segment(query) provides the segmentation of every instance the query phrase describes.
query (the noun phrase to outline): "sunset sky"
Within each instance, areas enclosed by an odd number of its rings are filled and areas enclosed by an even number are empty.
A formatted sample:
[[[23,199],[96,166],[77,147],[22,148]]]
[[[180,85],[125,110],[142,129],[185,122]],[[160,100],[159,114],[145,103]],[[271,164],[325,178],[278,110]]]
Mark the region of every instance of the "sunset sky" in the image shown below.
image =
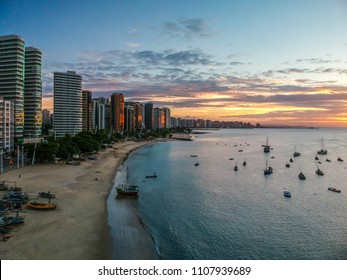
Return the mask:
[[[0,0],[0,35],[16,34],[24,38],[26,45],[40,48],[43,52],[43,108],[52,109],[53,85],[53,71],[75,71],[83,76],[83,89],[93,90],[93,97],[109,97],[112,92],[123,92],[127,101],[153,102],[156,107],[170,106],[172,117],[193,118],[273,124],[347,127],[347,0],[257,0],[110,0],[106,1],[76,0],[47,1],[43,0]]]

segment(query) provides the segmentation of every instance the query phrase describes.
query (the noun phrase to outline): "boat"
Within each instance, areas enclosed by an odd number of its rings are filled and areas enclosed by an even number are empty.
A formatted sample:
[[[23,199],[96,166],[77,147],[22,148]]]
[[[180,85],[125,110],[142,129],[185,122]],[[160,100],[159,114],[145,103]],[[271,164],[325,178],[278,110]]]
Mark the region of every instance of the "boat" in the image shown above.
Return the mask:
[[[342,162],[343,162],[343,158],[342,160],[339,156],[337,159],[337,161]]]
[[[328,187],[328,190],[339,193],[341,193],[341,190],[337,189],[333,187]]]
[[[54,194],[50,193],[50,191],[46,192],[40,192],[38,193],[40,197],[47,198],[55,198],[56,196]]]
[[[9,185],[5,184],[5,181],[1,181],[0,184],[0,191],[4,190],[8,190],[8,186]]]
[[[273,168],[269,166],[268,168],[268,161],[266,161],[266,167],[264,171],[264,175],[268,175],[273,173]]]
[[[318,175],[321,176],[325,175],[324,174],[319,168],[317,164],[316,163],[317,167],[317,170],[314,172]]]
[[[199,166],[199,163],[195,163],[194,166]]]
[[[232,157],[230,158],[228,159],[230,160],[234,160],[234,158]]]
[[[289,161],[292,162],[293,162],[293,159],[291,157]]]
[[[247,164],[246,159],[245,161],[244,159],[243,166],[246,166]]]
[[[264,153],[269,153],[270,151],[270,145],[268,143],[268,137],[267,135],[266,144],[265,146],[264,144]]]
[[[238,171],[237,161],[234,168],[234,171]]]
[[[289,168],[290,166],[290,164],[288,163],[286,163],[285,167]]]
[[[331,160],[330,159],[326,159],[326,162],[331,162]]]
[[[321,149],[316,153],[323,155],[327,155],[328,151],[327,153],[327,149],[324,148],[324,142],[323,137],[322,135],[321,142]]]
[[[298,176],[300,180],[305,180],[306,178],[304,174],[302,172],[300,167],[300,172]]]
[[[10,225],[13,225],[23,223],[25,221],[25,217],[23,216],[19,216],[18,212],[16,215],[17,216],[8,216],[4,218],[10,222],[9,226]]]
[[[296,150],[296,145],[295,147],[295,152],[293,154],[294,157],[298,157],[302,154],[298,152]]]
[[[318,156],[315,156],[315,160],[319,160]]]
[[[56,209],[57,205],[56,203],[52,203],[48,202],[49,203],[34,202],[30,202],[26,204],[26,207],[33,209],[40,210],[52,210]]]
[[[144,177],[148,178],[157,178],[157,176],[155,172],[154,171],[153,175],[148,175]]]
[[[119,184],[116,189],[117,193],[117,194],[124,195],[137,195],[139,192],[139,187],[136,185]]]
[[[11,221],[6,219],[6,217],[0,217],[0,225],[1,227],[9,225],[11,222]]]
[[[289,191],[284,191],[284,196],[287,197],[291,197],[291,192]]]
[[[199,157],[196,155],[192,155],[189,157]]]

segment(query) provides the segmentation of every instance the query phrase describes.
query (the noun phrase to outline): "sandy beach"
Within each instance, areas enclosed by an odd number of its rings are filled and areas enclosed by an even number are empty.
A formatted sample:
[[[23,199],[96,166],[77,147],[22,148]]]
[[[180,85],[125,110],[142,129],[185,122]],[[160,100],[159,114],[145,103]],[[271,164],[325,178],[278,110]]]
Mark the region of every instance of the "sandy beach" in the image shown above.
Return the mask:
[[[37,164],[13,170],[0,175],[1,180],[16,181],[18,186],[22,187],[23,191],[29,191],[30,201],[39,201],[38,192],[50,192],[56,195],[54,201],[58,205],[55,210],[47,211],[32,210],[23,206],[24,211],[20,214],[26,217],[24,224],[15,226],[9,234],[11,237],[5,242],[0,242],[0,255],[2,260],[71,260],[95,260],[112,259],[112,242],[116,242],[116,259],[157,259],[158,257],[148,239],[148,235],[127,200],[121,200],[117,205],[117,224],[119,228],[117,239],[113,241],[107,221],[107,198],[112,188],[117,170],[127,155],[136,148],[149,144],[148,142],[128,142],[115,143],[112,148],[101,151],[97,154],[98,159],[82,161],[80,166],[55,164]]]

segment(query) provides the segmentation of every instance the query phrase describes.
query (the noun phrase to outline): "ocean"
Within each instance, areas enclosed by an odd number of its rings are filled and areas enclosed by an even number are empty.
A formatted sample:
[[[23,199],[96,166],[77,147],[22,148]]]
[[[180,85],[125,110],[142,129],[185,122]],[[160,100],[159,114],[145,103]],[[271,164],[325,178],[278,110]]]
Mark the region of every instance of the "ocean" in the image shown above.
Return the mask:
[[[156,245],[161,258],[171,260],[202,260],[206,259],[237,260],[326,260],[347,259],[347,129],[223,129],[206,131],[206,134],[193,134],[195,141],[173,141],[146,146],[131,153],[116,178],[116,185],[120,182],[138,185],[141,189],[138,197],[130,201]],[[315,160],[316,152],[321,149],[322,139],[324,146],[328,151],[328,155],[318,155],[319,160]],[[271,175],[263,175],[266,163],[274,169]],[[271,149],[270,153],[264,153],[263,149],[267,136]],[[341,188],[341,193],[329,191],[328,187]],[[284,190],[291,191],[291,198],[283,197]],[[318,176],[315,172],[318,167],[324,172],[324,176]],[[302,170],[307,180],[299,180],[298,175]],[[156,172],[158,178],[144,178]],[[112,228],[112,211],[109,210],[109,220]],[[294,150],[302,154],[298,157],[293,157]],[[336,161],[339,156],[344,162]],[[236,164],[239,171],[233,171]],[[107,206],[112,210],[112,202]],[[286,163],[290,163],[290,167],[285,167]]]

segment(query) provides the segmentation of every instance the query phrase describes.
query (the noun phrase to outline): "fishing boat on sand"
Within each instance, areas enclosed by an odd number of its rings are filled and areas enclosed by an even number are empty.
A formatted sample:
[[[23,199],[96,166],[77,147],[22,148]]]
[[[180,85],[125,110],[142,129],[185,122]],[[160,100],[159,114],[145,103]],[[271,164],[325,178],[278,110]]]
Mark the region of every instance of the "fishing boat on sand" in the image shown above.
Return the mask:
[[[56,195],[52,194],[49,190],[48,192],[40,192],[38,193],[40,197],[47,198],[51,198],[51,199],[56,197],[54,196]]]
[[[26,207],[37,210],[52,210],[56,209],[57,205],[56,203],[52,203],[50,202],[46,203],[36,202],[30,202],[26,204]]]
[[[139,192],[139,187],[136,185],[119,184],[116,189],[117,193],[117,194],[124,195],[137,195]]]

